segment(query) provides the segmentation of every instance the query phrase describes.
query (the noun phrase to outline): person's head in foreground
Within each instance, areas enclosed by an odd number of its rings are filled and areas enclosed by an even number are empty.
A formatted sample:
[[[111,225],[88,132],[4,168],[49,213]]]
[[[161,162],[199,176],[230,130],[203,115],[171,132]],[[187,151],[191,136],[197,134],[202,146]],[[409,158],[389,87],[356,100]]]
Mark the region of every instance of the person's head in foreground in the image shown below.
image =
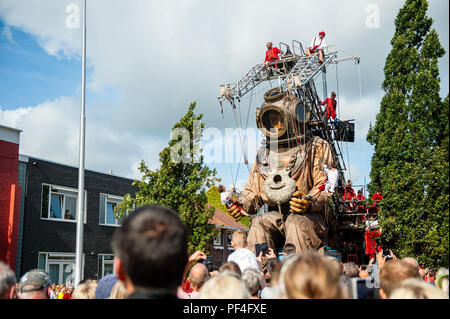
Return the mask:
[[[290,243],[286,243],[283,248],[284,254],[286,256],[295,255],[296,253],[296,248],[294,244]]]
[[[9,266],[4,263],[0,261],[0,299],[14,299],[15,296],[15,292],[16,280],[14,273],[10,268]]]
[[[418,269],[411,265],[400,260],[389,260],[380,270],[380,289],[379,291],[381,298],[386,299],[390,298],[391,293],[403,283],[406,279],[411,278],[419,278]]]
[[[420,279],[414,278],[410,278],[403,281],[399,287],[393,290],[388,299],[449,299],[448,295],[446,294],[438,288]]]
[[[176,298],[177,287],[181,285],[184,269],[188,261],[187,246],[187,234],[185,226],[179,216],[169,208],[156,205],[148,205],[136,209],[127,216],[121,227],[116,230],[113,237],[113,249],[116,256],[115,261],[118,278],[124,283],[130,298]]]
[[[239,278],[236,274],[228,271],[225,271],[213,277],[206,282],[202,287],[200,291],[199,298],[202,299],[249,299],[251,296],[245,285]]]
[[[266,47],[268,50],[272,48],[272,42],[267,42],[266,45]]]
[[[208,280],[209,276],[209,273],[207,268],[204,264],[200,263],[197,263],[192,267],[190,271],[189,276],[191,287],[195,292],[199,292],[204,283]]]
[[[411,257],[406,257],[402,259],[402,261],[409,264],[413,266],[419,270],[419,264],[417,260]]]
[[[118,280],[113,287],[109,296],[109,299],[126,299],[128,295],[125,287],[122,281]]]
[[[241,278],[250,294],[252,299],[258,299],[258,293],[263,287],[263,279],[264,281],[262,274],[257,270],[253,268],[249,267],[244,270],[242,274]]]
[[[231,245],[234,249],[238,249],[245,248],[247,245],[247,235],[245,231],[238,229],[240,230],[235,231],[232,236]]]
[[[279,259],[275,258],[271,258],[267,260],[267,265],[266,278],[266,282],[270,283],[271,286],[278,283],[279,275],[281,269],[282,263]]]
[[[345,264],[345,275],[349,278],[354,278],[359,276],[359,269],[355,262],[349,262]]]
[[[95,280],[87,280],[78,285],[73,292],[72,297],[72,299],[96,299],[96,295],[97,281]]]
[[[292,299],[333,299],[342,298],[342,292],[339,286],[340,281],[340,277],[334,266],[323,256],[315,252],[306,252],[297,257],[288,264],[284,275],[282,276],[285,290],[285,297]]]
[[[341,276],[345,274],[345,265],[339,260],[331,256],[327,256],[326,258],[329,263],[331,264],[338,275]]]
[[[220,266],[219,271],[221,273],[225,271],[229,271],[234,273],[240,277],[241,277],[241,273],[242,275],[240,268],[238,264],[232,261],[224,263]]]
[[[48,273],[42,270],[38,269],[33,269],[28,272],[22,276],[19,282],[19,286],[18,299],[49,299],[50,295],[51,283]]]

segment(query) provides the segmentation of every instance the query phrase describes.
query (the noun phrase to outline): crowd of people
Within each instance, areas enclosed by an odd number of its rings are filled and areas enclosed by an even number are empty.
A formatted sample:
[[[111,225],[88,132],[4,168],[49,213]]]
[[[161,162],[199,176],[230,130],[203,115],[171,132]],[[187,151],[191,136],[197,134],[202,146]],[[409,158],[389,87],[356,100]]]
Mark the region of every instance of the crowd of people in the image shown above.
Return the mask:
[[[367,265],[357,265],[353,262],[343,263],[336,258],[311,251],[297,254],[293,245],[287,244],[284,248],[284,255],[277,256],[271,248],[263,249],[256,255],[247,246],[247,234],[241,230],[234,231],[232,238],[233,253],[228,256],[228,260],[217,269],[207,268],[207,255],[199,250],[188,256],[187,245],[187,230],[177,213],[168,208],[156,205],[149,205],[137,209],[128,215],[121,227],[114,233],[113,244],[116,274],[110,274],[98,280],[84,280],[75,287],[53,284],[45,271],[38,269],[31,270],[21,277],[17,285],[15,275],[6,264],[0,262],[0,298],[13,299],[174,299],[331,299],[363,298],[420,299],[449,298],[448,269],[441,268],[436,272],[430,268],[425,268],[410,256],[399,260],[391,250],[388,256],[381,251],[376,254]]]

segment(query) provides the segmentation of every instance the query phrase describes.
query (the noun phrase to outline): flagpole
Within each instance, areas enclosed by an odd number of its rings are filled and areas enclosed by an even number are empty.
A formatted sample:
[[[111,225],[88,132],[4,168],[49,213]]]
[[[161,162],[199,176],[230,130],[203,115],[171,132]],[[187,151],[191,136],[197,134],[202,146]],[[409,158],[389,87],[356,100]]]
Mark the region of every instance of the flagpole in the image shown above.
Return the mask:
[[[86,67],[86,0],[83,0],[83,9],[82,14],[83,18],[82,23],[82,70],[81,101],[80,129],[79,142],[79,165],[78,188],[77,216],[76,231],[76,246],[75,267],[74,286],[76,287],[82,279],[83,255],[83,235],[85,199],[84,185],[85,169],[85,124],[86,120],[85,115],[85,89]]]

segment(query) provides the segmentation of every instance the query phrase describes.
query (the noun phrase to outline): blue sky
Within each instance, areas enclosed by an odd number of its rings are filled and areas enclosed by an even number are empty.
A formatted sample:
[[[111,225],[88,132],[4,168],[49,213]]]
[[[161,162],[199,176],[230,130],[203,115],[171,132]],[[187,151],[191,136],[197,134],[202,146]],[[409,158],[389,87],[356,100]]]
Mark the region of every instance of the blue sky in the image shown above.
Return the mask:
[[[79,86],[80,76],[80,58],[67,59],[63,57],[59,59],[48,54],[38,43],[36,37],[17,28],[13,27],[8,27],[12,36],[12,41],[3,33],[0,39],[1,56],[0,63],[1,70],[0,87],[0,100],[3,109],[13,109],[19,106],[32,106],[43,102],[47,100],[51,100],[63,95],[73,95]],[[0,30],[4,30],[5,26],[4,22],[0,20]]]
[[[380,88],[384,75],[382,70],[394,30],[393,21],[403,1],[361,1],[310,3],[287,0],[281,2],[293,9],[287,13],[274,13],[259,1],[229,1],[207,2],[199,0],[158,2],[154,1],[102,1],[88,1],[88,38],[87,143],[86,158],[87,168],[128,177],[137,177],[137,163],[144,158],[152,168],[158,167],[158,153],[168,140],[171,127],[184,113],[190,102],[196,100],[207,126],[222,129],[217,101],[218,88],[221,83],[236,81],[253,65],[262,61],[266,40],[287,42],[296,39],[308,43],[317,30],[326,30],[328,44],[337,44],[342,56],[357,54],[361,57],[362,102],[359,102],[359,88],[357,68],[350,61],[339,65],[340,110],[343,118],[356,118],[357,139],[355,143],[347,143],[344,155],[347,162],[347,148],[350,161],[350,173],[355,185],[363,182],[369,171],[372,147],[363,140],[370,121],[374,121],[383,93]],[[38,3],[21,0],[4,0],[0,5],[0,123],[22,129],[20,152],[77,166],[81,67],[80,52],[81,42],[80,29],[69,29],[64,24],[68,17],[67,4],[80,4],[78,0],[43,0]],[[433,17],[444,48],[448,51],[448,1],[430,0],[429,15]],[[373,29],[364,25],[367,15],[366,8],[374,2],[380,9],[380,27]],[[443,95],[448,93],[448,54],[440,61]],[[231,185],[230,166],[226,164],[213,164],[226,185]],[[263,102],[261,95],[255,97],[250,114],[250,127],[255,127],[254,108]],[[237,180],[242,187],[248,177],[248,170],[241,164]],[[321,9],[321,21],[308,14],[298,21],[296,12],[316,12]],[[328,75],[328,90],[336,89],[334,66]],[[230,108],[225,110],[227,127],[235,126]],[[232,166],[235,174],[239,164],[235,162]],[[267,23],[266,14],[271,14],[273,19]]]

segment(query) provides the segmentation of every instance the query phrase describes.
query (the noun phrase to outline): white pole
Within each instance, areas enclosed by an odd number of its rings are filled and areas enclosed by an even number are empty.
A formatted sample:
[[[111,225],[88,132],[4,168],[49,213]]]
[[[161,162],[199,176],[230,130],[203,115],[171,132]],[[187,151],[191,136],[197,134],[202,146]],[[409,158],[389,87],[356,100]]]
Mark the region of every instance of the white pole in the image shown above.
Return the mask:
[[[75,267],[74,286],[76,287],[82,279],[82,270],[83,264],[82,260],[83,254],[83,235],[85,199],[84,185],[85,165],[85,121],[86,123],[85,114],[85,94],[86,62],[86,0],[83,0],[83,7],[82,46],[82,75],[81,98],[80,132],[79,141],[79,165],[78,188],[77,216],[76,237],[76,248]]]

